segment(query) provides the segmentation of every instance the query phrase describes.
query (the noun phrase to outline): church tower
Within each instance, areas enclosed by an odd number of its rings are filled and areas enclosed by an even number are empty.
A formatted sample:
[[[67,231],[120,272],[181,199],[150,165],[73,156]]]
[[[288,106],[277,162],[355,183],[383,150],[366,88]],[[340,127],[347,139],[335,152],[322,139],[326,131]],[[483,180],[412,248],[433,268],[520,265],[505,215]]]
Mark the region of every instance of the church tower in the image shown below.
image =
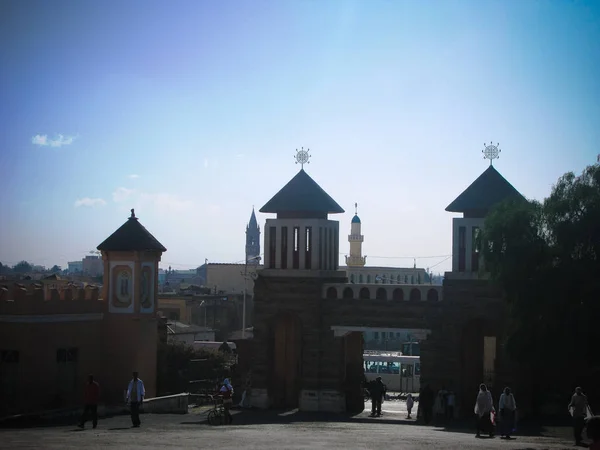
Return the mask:
[[[357,203],[355,203],[355,215],[351,222],[351,234],[347,237],[350,245],[350,252],[349,256],[346,256],[346,263],[347,267],[364,267],[366,262],[366,256],[362,257],[362,244],[364,240],[364,237],[361,233],[361,221],[357,214]]]
[[[260,256],[260,228],[257,222],[254,207],[252,211],[251,217],[247,226],[246,231],[246,245],[245,250],[246,260],[248,264],[253,264],[258,265],[261,259]]]

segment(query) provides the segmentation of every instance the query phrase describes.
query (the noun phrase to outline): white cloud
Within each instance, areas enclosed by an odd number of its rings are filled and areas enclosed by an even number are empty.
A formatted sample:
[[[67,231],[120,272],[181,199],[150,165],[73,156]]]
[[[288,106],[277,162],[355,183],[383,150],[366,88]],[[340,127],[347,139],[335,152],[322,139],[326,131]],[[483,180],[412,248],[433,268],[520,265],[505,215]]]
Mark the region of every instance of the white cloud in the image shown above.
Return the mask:
[[[140,177],[139,175],[135,174],[131,174],[127,177],[131,179],[136,179]]]
[[[112,193],[113,201],[116,202],[123,202],[129,199],[135,192],[136,191],[132,189],[128,189],[124,187],[119,187]]]
[[[59,134],[53,139],[48,138],[48,135],[39,135],[39,134],[32,137],[32,144],[41,146],[60,147],[64,145],[69,145],[73,143],[76,138],[75,136],[67,136]]]
[[[85,206],[86,207],[91,207],[102,206],[106,205],[106,201],[101,198],[95,198],[85,197],[75,201],[74,206],[77,207]]]

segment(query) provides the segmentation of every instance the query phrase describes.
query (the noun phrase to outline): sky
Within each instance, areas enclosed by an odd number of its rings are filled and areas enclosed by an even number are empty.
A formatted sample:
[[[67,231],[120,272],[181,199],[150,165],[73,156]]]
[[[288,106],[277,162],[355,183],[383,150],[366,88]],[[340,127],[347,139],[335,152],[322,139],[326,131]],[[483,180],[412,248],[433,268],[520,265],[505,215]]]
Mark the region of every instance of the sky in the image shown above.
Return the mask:
[[[595,163],[600,144],[600,2],[577,0],[427,0],[351,0],[91,1],[1,1],[0,15],[0,262],[11,265],[23,260],[50,267],[81,259],[126,221],[132,207],[142,223],[167,249],[160,266],[177,269],[194,268],[205,262],[243,262],[246,228],[253,206],[258,210],[300,170],[293,159],[297,149],[309,147],[312,157],[305,169],[347,212],[330,218],[340,221],[340,260],[348,251],[347,236],[356,201],[364,235],[363,251],[369,265],[404,267],[414,264],[438,272],[450,270],[452,216],[443,209],[490,165],[481,155],[486,142],[500,143],[501,154],[494,165],[526,198],[543,199],[561,175]],[[257,214],[261,227],[269,215]]]

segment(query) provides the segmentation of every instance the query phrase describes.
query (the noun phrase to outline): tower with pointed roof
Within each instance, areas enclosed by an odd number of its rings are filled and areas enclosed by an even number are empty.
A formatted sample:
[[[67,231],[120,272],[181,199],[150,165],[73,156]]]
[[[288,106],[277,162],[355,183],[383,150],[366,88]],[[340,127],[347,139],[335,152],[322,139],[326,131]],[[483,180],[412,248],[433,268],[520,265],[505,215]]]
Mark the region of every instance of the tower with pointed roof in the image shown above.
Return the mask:
[[[485,218],[491,209],[497,204],[510,198],[522,198],[521,194],[491,165],[445,209],[449,212],[462,213],[462,217],[453,218],[453,230],[452,273],[476,273],[482,268],[482,262],[476,244],[478,234],[484,224]]]
[[[139,221],[132,208],[129,219],[96,248],[101,252],[104,265],[103,298],[107,304],[107,332],[103,339],[103,344],[106,349],[106,357],[110,362],[110,372],[103,374],[104,386],[121,386],[124,379],[128,379],[133,371],[138,371],[145,384],[148,398],[156,395],[158,327],[156,313],[158,286],[158,266],[162,254],[166,249]],[[106,388],[104,396],[114,399],[121,397],[123,392],[119,389],[109,393]]]
[[[246,263],[256,265],[260,264],[261,257],[260,256],[260,233],[260,226],[258,225],[254,209],[253,207],[251,216],[248,224],[246,228],[246,244],[245,249]]]
[[[336,214],[345,212],[302,168],[278,193],[261,208],[260,212],[277,214],[276,219],[267,219],[265,227],[265,269],[337,271],[339,267],[339,222],[328,219],[328,214]]]
[[[355,214],[351,222],[351,232],[348,238],[350,246],[350,251],[348,256],[346,256],[346,264],[348,268],[359,267],[364,267],[366,262],[366,256],[362,257],[362,244],[364,240],[364,237],[361,233],[361,221],[357,213],[357,203],[355,203]]]

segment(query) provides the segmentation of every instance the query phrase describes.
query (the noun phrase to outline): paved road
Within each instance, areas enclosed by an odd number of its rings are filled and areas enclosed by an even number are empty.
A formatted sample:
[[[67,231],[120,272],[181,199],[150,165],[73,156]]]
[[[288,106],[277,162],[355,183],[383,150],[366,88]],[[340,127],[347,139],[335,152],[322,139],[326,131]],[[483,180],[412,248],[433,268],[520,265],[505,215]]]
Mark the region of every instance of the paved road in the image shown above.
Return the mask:
[[[352,418],[329,415],[300,413],[293,411],[280,413],[270,412],[245,411],[237,414],[233,425],[214,427],[202,423],[205,415],[142,415],[142,428],[132,429],[129,417],[122,416],[101,420],[98,429],[79,430],[71,426],[61,426],[12,430],[0,430],[0,448],[13,449],[102,449],[107,448],[152,450],[157,449],[190,449],[209,448],[213,450],[241,448],[267,450],[298,449],[373,449],[390,448],[406,450],[427,449],[468,450],[472,449],[537,450],[545,449],[554,450],[573,448],[571,441],[546,437],[522,437],[509,441],[498,439],[476,439],[472,432],[449,431],[439,428],[421,426],[405,420],[400,402],[385,402],[383,418],[369,418],[367,411]]]

